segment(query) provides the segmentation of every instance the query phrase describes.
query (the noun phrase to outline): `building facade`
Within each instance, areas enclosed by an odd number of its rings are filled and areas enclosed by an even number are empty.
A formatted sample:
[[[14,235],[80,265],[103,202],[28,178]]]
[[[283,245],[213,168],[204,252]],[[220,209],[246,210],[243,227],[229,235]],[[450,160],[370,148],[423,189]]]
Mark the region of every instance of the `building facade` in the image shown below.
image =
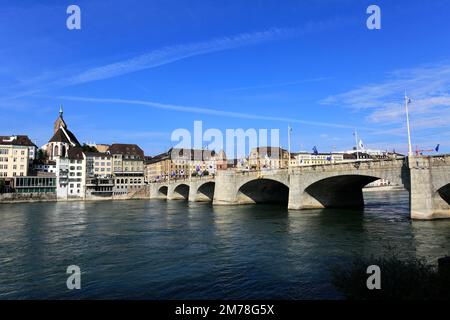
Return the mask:
[[[319,165],[323,165],[336,163],[344,161],[344,154],[340,153],[315,153],[311,154],[311,153],[302,152],[300,153],[295,153],[291,154],[291,166],[298,166]]]
[[[112,158],[112,166],[114,182],[114,194],[117,195],[124,194],[142,188],[144,185],[144,152],[140,147],[134,144],[112,144],[108,150],[108,152]]]
[[[14,178],[27,176],[31,171],[31,167],[30,165],[35,156],[37,147],[32,143],[28,136],[22,135],[18,135],[14,136],[0,136],[0,179],[4,180],[7,187],[14,188]]]
[[[258,147],[252,149],[249,156],[249,165],[251,170],[278,169],[287,168],[289,165],[289,152],[286,150],[279,147]]]

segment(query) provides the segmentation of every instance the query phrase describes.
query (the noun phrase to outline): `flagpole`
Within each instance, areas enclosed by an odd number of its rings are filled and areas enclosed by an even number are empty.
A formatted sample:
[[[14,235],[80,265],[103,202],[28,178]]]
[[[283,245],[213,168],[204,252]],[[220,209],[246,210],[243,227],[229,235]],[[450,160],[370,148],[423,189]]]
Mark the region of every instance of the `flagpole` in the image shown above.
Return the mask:
[[[408,107],[409,99],[406,94],[406,90],[405,93],[405,107],[407,124],[408,142],[408,156],[411,157],[413,156],[412,149],[411,136],[410,127],[409,112]]]
[[[355,143],[357,144],[355,144],[357,156],[357,160],[359,160],[359,156],[358,143],[358,137],[356,127],[354,132],[355,138]]]
[[[288,170],[290,166],[291,156],[291,131],[292,129],[289,124],[288,127],[288,158],[289,156],[288,163]]]

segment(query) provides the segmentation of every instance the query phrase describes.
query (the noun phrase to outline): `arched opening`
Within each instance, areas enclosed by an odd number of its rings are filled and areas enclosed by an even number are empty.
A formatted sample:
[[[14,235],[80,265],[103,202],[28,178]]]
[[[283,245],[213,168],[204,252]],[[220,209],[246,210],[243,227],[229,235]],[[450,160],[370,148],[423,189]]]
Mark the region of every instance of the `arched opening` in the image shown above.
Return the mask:
[[[258,180],[253,180],[241,186],[238,192],[237,198],[239,203],[243,204],[248,203],[288,203],[289,199],[289,188],[284,184],[280,182],[274,180],[266,179],[256,179]]]
[[[66,157],[66,147],[63,145],[62,144],[61,151],[61,155],[62,157]]]
[[[312,184],[304,190],[306,194],[303,199],[305,207],[346,208],[344,207],[364,208],[364,200],[362,188],[368,184],[379,179],[378,177],[358,175],[343,175],[322,179]]]
[[[171,197],[175,200],[179,199],[182,200],[187,200],[189,197],[189,186],[185,184],[181,184],[176,187],[175,187],[173,196]]]
[[[214,182],[207,182],[199,187],[196,198],[196,201],[213,201],[214,196],[215,184]]]
[[[450,205],[450,184],[448,184],[442,187],[438,190],[438,193],[443,200],[449,205]]]
[[[59,152],[59,148],[57,144],[54,148],[54,155],[55,157],[60,156]]]
[[[168,192],[168,188],[167,186],[164,186],[160,187],[158,191],[159,195],[159,196],[166,197],[167,197]]]

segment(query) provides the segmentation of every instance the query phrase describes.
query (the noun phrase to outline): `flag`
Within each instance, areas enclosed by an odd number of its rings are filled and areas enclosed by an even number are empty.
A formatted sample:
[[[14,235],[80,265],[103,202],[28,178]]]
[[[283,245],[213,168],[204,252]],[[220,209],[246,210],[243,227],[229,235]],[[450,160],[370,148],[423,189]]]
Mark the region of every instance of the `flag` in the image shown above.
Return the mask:
[[[331,161],[332,160],[332,156],[328,156],[326,159],[327,161]]]
[[[439,152],[440,144],[437,144],[436,148],[435,149],[436,152]]]
[[[360,138],[359,143],[358,145],[359,149],[364,150],[364,145],[361,139]]]
[[[313,150],[313,154],[316,155],[318,154],[318,151],[316,146],[314,146],[312,150]]]

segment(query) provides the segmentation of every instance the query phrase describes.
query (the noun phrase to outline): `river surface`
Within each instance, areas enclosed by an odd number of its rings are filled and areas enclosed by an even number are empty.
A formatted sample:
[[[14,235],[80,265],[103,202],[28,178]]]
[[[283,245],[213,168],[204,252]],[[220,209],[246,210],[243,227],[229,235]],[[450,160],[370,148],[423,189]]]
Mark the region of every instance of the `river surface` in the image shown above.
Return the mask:
[[[450,220],[428,221],[410,221],[408,211],[408,193],[398,192],[367,192],[365,210],[325,210],[289,211],[282,205],[258,205],[215,207],[207,203],[189,203],[181,201],[142,200],[124,201],[0,204],[0,299],[276,299],[340,299],[329,278],[334,265],[348,262],[356,256],[380,256],[392,247],[404,258],[415,256],[423,257],[435,264],[437,258],[450,253]],[[66,286],[68,265],[78,265],[81,269],[81,289],[69,291]]]

